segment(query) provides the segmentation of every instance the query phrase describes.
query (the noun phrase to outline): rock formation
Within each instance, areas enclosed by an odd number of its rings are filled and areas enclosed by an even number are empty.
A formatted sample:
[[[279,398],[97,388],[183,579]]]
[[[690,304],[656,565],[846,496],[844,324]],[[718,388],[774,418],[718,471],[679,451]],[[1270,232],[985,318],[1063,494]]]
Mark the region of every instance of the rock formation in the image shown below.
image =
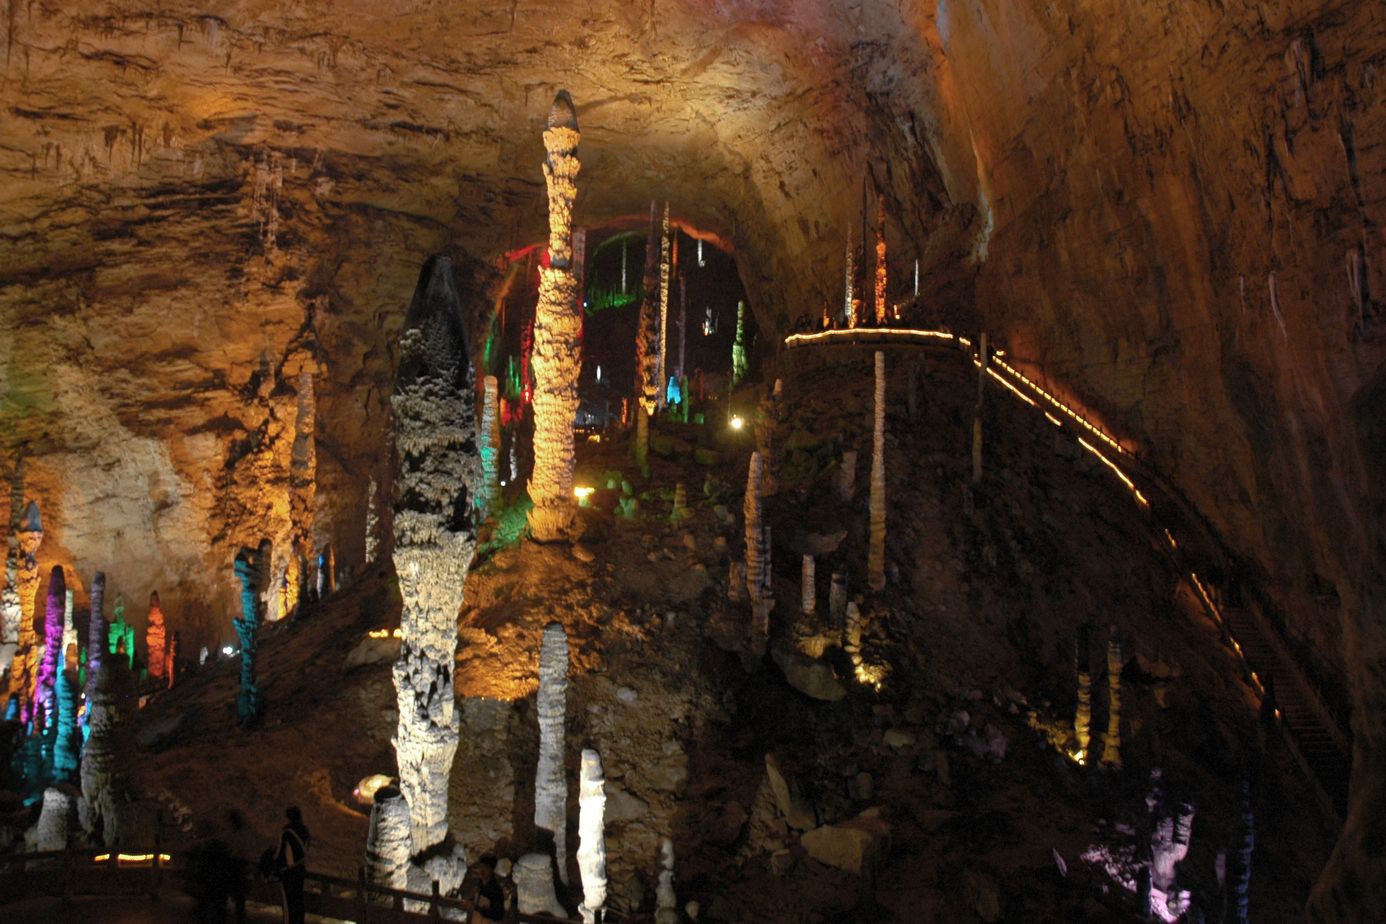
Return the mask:
[[[240,649],[240,686],[237,698],[238,721],[243,725],[253,724],[260,718],[263,706],[256,673],[257,643],[258,631],[264,620],[266,583],[271,561],[272,546],[269,540],[263,540],[257,549],[241,548],[233,563],[233,570],[240,588],[240,617],[233,619],[233,627],[237,635]]]
[[[53,852],[67,850],[76,808],[76,799],[68,787],[52,786],[44,790],[41,812],[31,835],[30,845],[33,852]]]
[[[478,522],[484,520],[493,510],[500,496],[499,478],[501,441],[498,408],[498,379],[494,376],[488,375],[483,378],[482,397],[482,413],[477,435],[480,479],[475,491]]]
[[[146,635],[147,661],[149,676],[155,680],[166,681],[168,672],[166,663],[167,637],[164,615],[162,611],[158,591],[153,591],[150,597]]]
[[[671,519],[677,522],[687,518],[690,515],[687,507],[687,501],[686,488],[683,482],[676,483],[671,514]]]
[[[567,911],[558,900],[555,889],[552,857],[542,853],[531,853],[521,856],[515,863],[513,873],[516,890],[518,911],[524,914],[546,914],[562,918],[567,918]]]
[[[834,572],[831,577],[829,600],[829,616],[834,626],[842,626],[845,618],[847,602],[846,574],[842,572]]]
[[[657,403],[662,407],[666,402],[668,318],[668,309],[671,267],[670,209],[667,199],[663,211],[660,240],[659,303],[658,333],[655,383],[657,387]]]
[[[870,528],[868,566],[868,585],[872,591],[879,591],[885,588],[886,485],[885,470],[885,407],[886,385],[884,352],[877,351],[874,355],[875,375],[873,445],[870,493]]]
[[[812,615],[816,608],[815,561],[813,556],[805,553],[802,557],[801,574],[801,611],[807,615]]]
[[[761,489],[763,462],[759,452],[753,452],[750,457],[746,491],[743,506],[747,593],[752,607],[750,638],[750,648],[753,653],[763,653],[769,633],[769,615],[774,603],[771,582],[770,552],[771,548],[770,528],[764,521]]]
[[[1120,634],[1117,628],[1113,625],[1107,651],[1108,700],[1108,723],[1101,758],[1102,765],[1118,769],[1121,767],[1120,706],[1120,678],[1122,666],[1122,655]]]
[[[1249,924],[1249,894],[1253,851],[1255,844],[1255,825],[1250,784],[1243,780],[1240,787],[1236,834],[1237,839],[1228,859],[1227,884],[1225,889],[1226,903],[1222,920],[1236,924]]]
[[[37,669],[33,694],[35,728],[51,731],[55,718],[54,698],[57,673],[62,664],[63,616],[66,603],[66,590],[63,568],[56,565],[50,572],[45,614],[42,656]]]
[[[10,480],[10,503],[6,525],[6,552],[4,573],[0,577],[0,673],[7,671],[18,647],[21,612],[18,587],[19,561],[19,547],[18,532],[23,511],[24,460],[20,455]]]
[[[534,505],[529,514],[529,527],[535,539],[549,542],[566,536],[574,519],[573,474],[574,465],[573,428],[579,400],[578,388],[581,366],[582,298],[575,273],[572,236],[572,213],[580,164],[576,154],[580,137],[575,109],[567,91],[559,91],[552,105],[543,137],[547,156],[543,166],[548,196],[548,265],[540,267],[540,287],[535,316],[532,364],[534,379],[534,465],[527,491]]]
[[[467,490],[476,480],[475,399],[468,349],[448,258],[436,256],[425,265],[400,338],[400,361],[392,400],[397,470],[393,557],[402,600],[400,655],[393,668],[399,720],[393,741],[401,790],[410,810],[412,854],[416,856],[442,842],[447,832],[448,780],[460,733],[453,679],[457,639],[457,618],[476,542]]]
[[[565,724],[569,658],[567,636],[561,623],[551,622],[546,626],[540,646],[537,708],[539,727],[539,750],[535,787],[535,827],[552,835],[559,874],[566,884],[566,863],[567,783],[564,771]]]
[[[604,907],[607,893],[606,854],[604,835],[604,821],[606,798],[602,764],[598,752],[592,749],[584,749],[581,758],[579,801],[579,847],[577,853],[583,891],[583,900],[579,908],[584,924],[593,924]]]
[[[17,645],[9,675],[9,697],[18,697],[23,707],[21,711],[27,716],[32,712],[32,695],[41,651],[34,625],[34,610],[39,581],[37,550],[43,539],[43,528],[37,503],[29,502],[11,535],[16,545],[16,576],[11,584],[18,601],[18,627],[16,635]]]
[[[738,301],[736,326],[732,351],[732,386],[736,387],[746,376],[748,368],[745,316],[745,301]]]
[[[853,328],[857,327],[859,321],[855,309],[857,302],[854,292],[854,279],[855,275],[854,252],[850,222],[847,228],[845,252],[844,294],[843,317],[848,327]]]
[[[659,228],[657,221],[656,205],[652,200],[650,208],[650,226],[646,242],[642,297],[635,341],[636,357],[636,371],[635,394],[637,401],[635,455],[637,465],[643,472],[648,468],[649,418],[656,409],[660,384],[658,380],[658,349],[659,325],[657,293],[659,278]]]

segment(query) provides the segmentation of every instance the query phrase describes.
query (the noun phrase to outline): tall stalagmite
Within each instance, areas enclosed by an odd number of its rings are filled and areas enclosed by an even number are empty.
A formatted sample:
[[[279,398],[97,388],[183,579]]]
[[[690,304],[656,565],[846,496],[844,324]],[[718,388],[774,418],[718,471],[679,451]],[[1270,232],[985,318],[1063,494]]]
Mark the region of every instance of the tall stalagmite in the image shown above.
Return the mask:
[[[129,779],[132,768],[131,729],[137,702],[128,664],[123,656],[102,658],[88,704],[90,731],[82,756],[80,770],[82,794],[82,825],[89,834],[99,837],[108,848],[116,844],[120,836],[121,808],[129,799]]]
[[[764,467],[760,452],[753,452],[749,461],[747,483],[743,506],[747,590],[752,609],[750,640],[751,651],[759,653],[764,651],[769,631],[769,614],[773,606],[771,585],[769,528],[764,521],[761,487]]]
[[[57,674],[54,699],[56,733],[53,755],[53,777],[55,781],[69,783],[74,781],[78,776],[81,745],[81,733],[77,723],[78,695],[79,682],[76,670],[60,667]]]
[[[854,278],[855,274],[854,253],[850,222],[847,228],[844,286],[844,296],[843,317],[849,327],[854,328],[858,325],[858,319],[855,312],[856,298],[854,292]]]
[[[411,842],[409,807],[398,789],[393,786],[385,786],[376,792],[371,809],[365,858],[367,874],[372,881],[395,888],[405,888],[407,884]]]
[[[482,412],[477,434],[480,460],[480,479],[475,491],[475,503],[479,523],[490,515],[500,495],[499,480],[501,447],[498,408],[498,380],[496,376],[489,375],[484,377],[482,391]]]
[[[802,557],[801,576],[801,609],[804,614],[811,615],[816,611],[815,566],[815,560],[813,556],[805,553]]]
[[[372,476],[368,483],[364,524],[364,560],[367,567],[375,563],[378,552],[378,538],[379,524],[376,510],[378,489],[376,479]]]
[[[88,705],[82,716],[82,726],[89,731],[92,714],[92,704],[95,693],[96,681],[103,663],[107,656],[106,648],[108,627],[104,612],[105,575],[99,571],[94,574],[89,590],[90,612],[87,652],[87,680],[85,690],[85,695]]]
[[[449,259],[439,256],[426,263],[400,338],[400,360],[392,402],[398,477],[393,523],[395,568],[402,600],[402,648],[393,670],[399,721],[394,741],[401,790],[410,808],[412,849],[415,855],[443,841],[447,831],[448,780],[460,733],[452,678],[457,644],[457,616],[463,597],[464,583],[475,549],[475,533],[467,491],[476,480],[475,395],[467,345]]]
[[[1105,737],[1101,759],[1103,765],[1119,769],[1121,765],[1120,740],[1120,677],[1122,666],[1121,638],[1118,630],[1114,625],[1111,629],[1107,658],[1108,684],[1108,725]]]
[[[308,581],[309,564],[314,552],[314,525],[316,494],[316,443],[315,439],[316,407],[313,374],[306,370],[300,374],[297,388],[295,421],[289,473],[289,494],[291,538],[287,595],[280,613],[288,614],[305,598]]]
[[[539,688],[537,698],[537,708],[539,727],[539,749],[535,788],[535,824],[538,829],[552,834],[560,877],[567,883],[566,854],[567,785],[564,770],[564,731],[569,659],[567,635],[561,623],[551,622],[546,627],[542,638],[539,657]]]
[[[167,638],[165,619],[161,607],[158,591],[153,591],[150,597],[146,635],[147,661],[149,676],[159,680],[166,680],[167,672],[166,662]]]
[[[10,504],[9,514],[6,522],[7,530],[5,569],[0,579],[0,672],[7,670],[18,648],[21,611],[18,586],[19,564],[19,548],[18,529],[21,524],[23,501],[23,478],[24,462],[21,456],[11,477]],[[0,703],[1,713],[6,703]]]
[[[240,687],[237,698],[238,722],[243,725],[253,724],[260,717],[263,706],[256,674],[257,644],[258,631],[264,620],[266,607],[264,595],[272,558],[272,548],[269,540],[264,540],[257,549],[242,548],[234,559],[233,570],[240,587],[241,616],[233,619],[233,627],[238,637],[240,649]]]
[[[604,839],[605,783],[600,755],[593,749],[583,749],[581,757],[579,799],[579,845],[577,856],[583,890],[583,898],[579,911],[585,924],[593,924],[604,906],[607,893],[606,852]]]
[[[51,570],[46,603],[42,656],[36,674],[33,698],[36,728],[51,729],[56,718],[54,697],[57,672],[62,668],[63,657],[61,650],[63,634],[63,616],[66,599],[66,592],[64,572],[61,566],[56,566]]]
[[[884,200],[878,193],[877,200],[876,231],[875,251],[876,261],[874,279],[874,311],[876,325],[883,325],[888,321],[887,297],[887,250],[885,236],[885,223]]]
[[[884,352],[876,351],[874,357],[875,377],[873,447],[870,492],[870,532],[868,566],[868,585],[874,592],[885,588],[885,546],[886,524],[885,518],[886,488],[884,455],[885,449],[885,405],[886,381]]]
[[[669,227],[669,205],[666,200],[663,211],[660,240],[659,295],[659,314],[656,368],[657,402],[661,407],[666,402],[667,360],[668,307],[671,267],[671,241]]]
[[[739,300],[737,307],[737,318],[732,353],[732,384],[734,388],[746,377],[748,366],[746,344],[745,307],[744,300]]]
[[[635,454],[637,465],[644,471],[648,464],[649,418],[657,407],[659,386],[658,379],[658,312],[657,289],[659,277],[659,242],[656,205],[652,200],[650,212],[650,226],[645,248],[645,263],[641,304],[635,342],[636,354],[636,376],[635,389],[637,401]]]
[[[548,265],[540,267],[540,285],[535,317],[532,365],[534,380],[534,466],[527,490],[534,505],[529,514],[529,525],[535,540],[552,541],[568,535],[574,519],[573,476],[574,464],[573,429],[579,401],[578,388],[581,364],[582,306],[573,260],[572,209],[577,190],[576,179],[580,166],[576,153],[580,137],[576,115],[570,95],[564,89],[555,96],[543,137],[547,155],[543,168],[547,187],[549,228]]]
[[[1090,753],[1091,715],[1091,699],[1092,687],[1090,665],[1090,631],[1086,625],[1079,629],[1075,645],[1077,684],[1077,702],[1074,721],[1075,736],[1077,744],[1077,752],[1076,759],[1084,763],[1088,761]]]
[[[9,692],[11,696],[18,696],[25,706],[24,714],[31,713],[32,693],[41,651],[34,625],[34,611],[40,576],[37,558],[37,550],[43,539],[43,530],[38,505],[31,501],[25,508],[13,534],[17,543],[17,572],[13,585],[18,598],[19,622],[17,633],[17,647],[10,673]]]

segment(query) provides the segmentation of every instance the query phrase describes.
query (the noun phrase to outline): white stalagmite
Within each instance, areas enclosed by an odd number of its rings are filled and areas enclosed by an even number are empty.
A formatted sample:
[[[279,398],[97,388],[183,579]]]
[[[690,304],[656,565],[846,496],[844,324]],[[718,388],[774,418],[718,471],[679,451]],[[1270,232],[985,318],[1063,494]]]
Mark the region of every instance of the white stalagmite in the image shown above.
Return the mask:
[[[606,800],[602,765],[598,752],[592,749],[584,749],[581,758],[579,801],[579,845],[577,856],[584,896],[579,910],[585,924],[592,924],[604,906],[607,892],[606,855],[604,836],[604,817]]]
[[[811,615],[815,612],[816,606],[815,563],[814,556],[805,553],[802,557],[801,576],[801,609],[804,614]]]
[[[658,368],[658,320],[657,289],[659,279],[657,205],[652,200],[650,208],[650,225],[646,243],[642,298],[635,340],[636,358],[635,396],[637,400],[636,417],[636,440],[634,450],[637,465],[643,470],[647,465],[649,434],[649,418],[655,412],[660,384],[657,380]]]
[[[575,109],[567,90],[560,90],[553,102],[543,137],[547,155],[543,168],[547,186],[549,226],[548,265],[540,268],[540,289],[535,315],[532,367],[534,376],[534,465],[527,491],[534,505],[527,517],[533,537],[540,541],[553,541],[567,536],[577,511],[573,493],[574,463],[573,428],[579,402],[578,387],[581,365],[582,305],[573,263],[572,212],[580,163],[575,153],[580,137]]]
[[[33,687],[42,650],[34,622],[36,599],[40,578],[37,550],[41,544],[44,534],[38,505],[31,501],[27,505],[11,534],[17,542],[17,573],[13,586],[17,594],[20,613],[17,635],[17,647],[9,674],[9,693],[27,702],[31,699]]]
[[[376,792],[371,810],[365,859],[367,875],[372,881],[399,889],[406,889],[411,848],[411,834],[409,808],[399,789],[387,785]]]
[[[535,826],[552,834],[560,878],[567,883],[566,854],[567,785],[564,770],[564,731],[569,660],[567,635],[561,623],[551,622],[545,628],[540,648],[537,705],[539,728],[539,750],[535,788]]]
[[[400,360],[392,402],[398,467],[393,556],[402,600],[400,655],[393,668],[399,716],[394,742],[401,790],[410,810],[412,855],[417,855],[442,842],[447,834],[448,779],[460,735],[453,680],[457,640],[457,617],[475,547],[475,533],[467,493],[475,478],[474,386],[458,299],[447,257],[435,257],[426,265],[400,339]]]
[[[67,653],[78,645],[78,635],[74,620],[74,591],[68,587],[65,591],[65,599],[63,633],[58,666],[59,670],[65,669]]]
[[[752,608],[750,647],[753,652],[763,653],[769,633],[769,614],[774,605],[771,587],[770,528],[764,523],[763,504],[760,490],[763,473],[763,462],[759,452],[753,452],[750,458],[747,485],[743,508],[745,528],[746,584]]]
[[[0,578],[0,674],[8,668],[18,648],[22,609],[20,605],[18,582],[20,553],[18,533],[23,507],[23,460],[21,456],[11,477],[11,486],[9,516],[6,522],[7,542],[4,574]],[[0,710],[4,709],[6,703],[0,702]]]
[[[656,908],[654,924],[678,924],[679,920],[676,894],[674,888],[674,849],[671,839],[667,837],[661,839],[661,869],[658,875],[656,890]]]
[[[520,857],[514,865],[513,874],[516,890],[518,912],[525,914],[547,914],[566,919],[568,912],[557,899],[552,869],[552,860],[548,855],[540,853],[529,853]]]
[[[67,850],[71,824],[75,811],[75,798],[67,788],[49,787],[44,791],[41,813],[31,834],[32,851],[37,852],[51,852]]]
[[[868,561],[868,585],[872,591],[881,591],[885,586],[885,539],[886,531],[885,492],[886,488],[884,455],[885,449],[885,358],[883,352],[877,351],[874,356],[875,378],[873,444],[870,495],[870,539]]]
[[[1101,760],[1103,765],[1119,769],[1121,765],[1120,742],[1120,676],[1122,664],[1121,640],[1118,629],[1114,626],[1111,630],[1107,659],[1109,704],[1107,733],[1105,737]]]
[[[376,511],[377,499],[377,480],[372,476],[368,484],[364,525],[364,559],[367,566],[373,565],[377,559],[378,537],[378,516]]]
[[[114,847],[119,839],[122,808],[128,799],[129,781],[132,766],[131,747],[132,733],[131,726],[137,706],[137,698],[126,657],[107,655],[101,659],[88,701],[90,731],[81,757],[80,776],[82,795],[82,828],[94,838],[98,831],[106,847]]]
[[[859,322],[854,310],[855,297],[853,289],[855,272],[854,261],[854,251],[852,242],[851,223],[847,225],[845,273],[843,317],[849,327],[855,328]]]

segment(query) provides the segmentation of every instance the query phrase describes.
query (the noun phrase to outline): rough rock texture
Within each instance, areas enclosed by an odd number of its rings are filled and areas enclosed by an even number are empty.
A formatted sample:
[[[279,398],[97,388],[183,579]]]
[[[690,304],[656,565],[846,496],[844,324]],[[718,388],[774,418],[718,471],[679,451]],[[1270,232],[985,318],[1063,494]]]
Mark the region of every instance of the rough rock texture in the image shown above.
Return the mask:
[[[749,459],[746,489],[743,502],[743,512],[747,593],[752,609],[752,615],[749,635],[750,647],[753,652],[763,653],[769,633],[769,615],[773,605],[770,554],[770,529],[764,521],[761,488],[764,466],[759,452],[753,452]]]
[[[1372,539],[1382,453],[1354,439],[1371,426],[1344,412],[1354,400],[1380,419],[1383,186],[1383,24],[1374,5],[1314,1],[1150,4],[1122,12],[1070,1],[1021,9],[999,0],[917,5],[881,1],[635,5],[484,2],[398,9],[349,0],[330,17],[267,1],[138,9],[95,0],[78,4],[11,4],[2,103],[0,353],[6,444],[30,449],[32,494],[51,512],[51,563],[108,568],[113,585],[135,595],[161,586],[172,611],[211,635],[235,592],[224,562],[265,533],[287,555],[288,407],[259,383],[292,381],[304,361],[300,332],[312,328],[330,361],[320,385],[322,526],[359,522],[361,475],[384,441],[399,293],[408,290],[419,255],[451,246],[483,262],[518,238],[539,240],[543,223],[530,131],[556,79],[596,106],[588,125],[593,222],[639,212],[652,195],[669,196],[735,248],[760,326],[773,332],[814,313],[840,283],[841,228],[860,219],[856,188],[867,171],[881,187],[897,260],[920,258],[924,298],[943,308],[978,309],[1015,358],[1046,369],[1174,482],[1238,553],[1238,566],[1264,591],[1309,665],[1353,709],[1359,775],[1344,846],[1325,885],[1320,920],[1343,920],[1328,893],[1375,910],[1352,886],[1386,882],[1372,858],[1373,803],[1386,783],[1386,599],[1371,589],[1386,570],[1386,550]],[[87,522],[91,498],[110,500],[101,522]]]
[[[1090,753],[1092,707],[1092,682],[1090,670],[1090,633],[1087,626],[1080,628],[1075,646],[1077,667],[1076,675],[1077,683],[1074,728],[1078,759],[1085,762],[1089,759]]]
[[[8,669],[17,649],[22,610],[20,603],[18,586],[19,564],[19,543],[18,532],[24,507],[23,484],[23,461],[21,456],[10,478],[10,503],[6,522],[6,551],[4,571],[0,576],[0,673]]]
[[[1121,752],[1121,674],[1123,663],[1122,658],[1121,639],[1117,627],[1112,627],[1107,650],[1108,708],[1108,723],[1103,742],[1101,761],[1105,767],[1120,768],[1122,763]]]
[[[67,849],[76,813],[77,799],[69,787],[52,786],[44,790],[41,812],[37,821],[29,836],[30,848],[33,852],[43,852],[62,851]]]
[[[53,779],[58,782],[71,783],[76,781],[80,764],[81,732],[77,722],[79,687],[77,672],[71,669],[63,669],[58,672],[55,688],[55,718],[56,730],[53,751]]]
[[[576,153],[580,137],[574,104],[566,91],[560,91],[553,101],[543,139],[547,155],[543,168],[548,194],[548,265],[540,268],[540,290],[535,314],[532,365],[534,380],[534,467],[527,491],[534,505],[528,516],[532,536],[541,541],[551,541],[566,536],[575,515],[573,429],[579,400],[578,385],[581,369],[582,301],[573,254],[572,213],[577,191],[576,180],[580,165]]]
[[[399,719],[393,743],[399,770],[400,788],[410,809],[412,854],[416,855],[442,842],[447,832],[447,785],[460,730],[452,679],[457,642],[457,618],[476,541],[468,490],[476,481],[475,398],[470,360],[449,260],[436,256],[425,265],[400,340],[400,366],[392,399],[398,467],[393,556],[402,602],[402,646],[393,670]]]
[[[801,571],[801,612],[806,615],[814,614],[816,607],[815,560],[812,555],[806,554],[802,556]]]
[[[106,578],[103,572],[97,570],[92,579],[89,592],[90,607],[86,670],[87,674],[87,682],[84,694],[89,707],[83,712],[82,722],[84,729],[89,729],[92,715],[91,705],[101,667],[108,655],[108,625],[104,610],[104,602]]]
[[[886,386],[885,357],[883,352],[877,351],[874,355],[875,382],[872,463],[870,487],[870,531],[868,555],[867,582],[871,590],[880,592],[885,586],[886,489],[885,460],[885,414]]]
[[[379,519],[377,511],[378,497],[377,480],[372,476],[369,481],[365,503],[365,514],[363,523],[364,543],[364,549],[363,560],[366,566],[373,565],[376,560],[379,540]]]
[[[566,878],[567,779],[564,766],[566,702],[567,698],[569,657],[567,636],[561,623],[554,622],[545,627],[539,655],[539,688],[537,702],[539,729],[539,752],[536,772],[534,821],[537,829],[552,834],[559,873]]]
[[[303,600],[308,583],[308,563],[313,559],[315,550],[315,510],[317,465],[316,434],[317,407],[313,372],[305,369],[299,373],[295,398],[294,424],[289,467],[289,513],[291,528],[291,553],[286,564],[287,572],[284,583],[287,598],[282,605],[282,614],[287,615]]]
[[[581,757],[579,792],[579,844],[577,856],[584,896],[579,911],[585,924],[592,924],[605,905],[607,892],[607,880],[604,818],[607,798],[601,760],[597,750],[583,749]]]
[[[531,853],[522,856],[516,861],[513,872],[516,889],[518,910],[522,913],[550,914],[559,917],[567,917],[567,911],[557,899],[553,874],[552,860],[547,854]]]
[[[240,677],[237,698],[238,721],[243,725],[252,724],[261,716],[263,702],[257,676],[257,646],[259,630],[264,621],[265,604],[264,599],[271,558],[270,540],[264,540],[257,549],[244,548],[238,553],[233,563],[233,572],[241,588],[240,601],[240,615],[232,620],[239,643]]]
[[[17,595],[19,611],[18,615],[17,646],[9,674],[9,695],[20,699],[25,715],[29,714],[39,658],[42,652],[35,627],[34,616],[39,580],[39,568],[37,552],[44,535],[38,505],[32,501],[27,504],[11,535],[16,539],[16,575],[11,585]]]
[[[635,396],[637,400],[635,457],[638,466],[643,470],[648,462],[649,418],[656,409],[660,384],[658,380],[659,344],[659,310],[657,296],[660,268],[657,241],[661,240],[655,201],[650,202],[650,224],[646,242],[642,297],[635,336],[635,361],[636,369]]]
[[[480,463],[479,470],[479,480],[474,492],[478,519],[483,520],[489,515],[500,495],[499,481],[501,442],[498,408],[498,381],[495,376],[489,375],[484,377],[482,385],[482,411],[477,434]]]
[[[137,706],[132,677],[125,657],[111,656],[101,661],[87,705],[90,729],[82,755],[80,773],[82,796],[82,827],[89,835],[111,848],[117,843],[121,832],[121,809],[128,800],[132,763],[133,723]]]
[[[732,351],[732,383],[735,387],[746,376],[748,369],[746,319],[745,301],[738,301],[737,310],[737,319]]]
[[[661,408],[666,404],[668,313],[669,291],[671,272],[670,208],[666,199],[661,220],[658,292],[659,296],[659,308],[655,376],[657,393],[656,402]]]
[[[407,874],[411,851],[411,835],[409,807],[397,787],[385,786],[376,792],[371,809],[365,856],[366,872],[373,881],[399,889],[407,888]]]
[[[63,569],[59,566],[52,568],[49,580],[45,612],[42,654],[37,668],[33,693],[35,728],[50,729],[55,719],[55,689],[57,672],[62,668],[63,617],[66,601],[66,589]]]

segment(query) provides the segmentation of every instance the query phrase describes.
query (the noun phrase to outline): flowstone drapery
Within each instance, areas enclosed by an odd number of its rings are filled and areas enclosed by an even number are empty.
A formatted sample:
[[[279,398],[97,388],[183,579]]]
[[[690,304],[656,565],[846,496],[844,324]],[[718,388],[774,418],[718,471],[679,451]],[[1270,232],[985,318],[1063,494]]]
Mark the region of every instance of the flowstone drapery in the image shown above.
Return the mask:
[[[535,824],[538,829],[552,834],[559,874],[566,884],[566,804],[567,786],[564,771],[564,730],[569,659],[567,636],[562,624],[553,621],[545,627],[539,653],[539,688],[537,696],[537,708],[539,727],[539,750],[535,788]]]
[[[400,361],[392,400],[398,473],[394,521],[394,562],[402,600],[400,655],[393,668],[399,720],[394,740],[401,791],[409,807],[412,855],[416,856],[442,842],[447,834],[448,779],[460,734],[453,679],[457,638],[457,617],[476,545],[468,493],[478,470],[474,413],[475,395],[468,350],[449,259],[435,256],[425,267],[400,338]]]
[[[547,188],[549,226],[548,265],[540,267],[540,286],[535,316],[532,364],[534,379],[534,466],[527,490],[533,503],[528,519],[532,535],[539,541],[552,541],[567,536],[574,519],[573,477],[574,463],[573,428],[579,400],[578,387],[581,364],[582,304],[573,264],[572,212],[580,166],[576,153],[580,137],[575,109],[567,91],[559,91],[552,105],[543,137],[547,156],[543,168]]]
[[[167,639],[164,615],[162,611],[158,591],[153,591],[150,597],[146,635],[147,661],[149,676],[157,680],[166,680],[167,676],[166,656],[167,648]]]
[[[581,758],[579,801],[579,845],[577,856],[583,889],[583,899],[579,911],[585,924],[593,924],[605,903],[607,890],[606,855],[604,836],[604,819],[606,798],[602,765],[598,751],[584,748]]]
[[[648,466],[649,419],[656,409],[660,384],[657,379],[658,365],[658,313],[657,290],[659,275],[657,206],[652,200],[650,211],[650,226],[645,249],[645,263],[641,304],[635,342],[636,354],[636,375],[635,390],[637,398],[635,456],[637,464],[643,472]]]
[[[868,562],[868,586],[874,591],[881,591],[885,586],[885,540],[886,530],[885,493],[886,489],[884,456],[885,448],[885,403],[886,385],[884,352],[877,351],[874,356],[875,378],[873,444],[870,495],[870,538]]]
[[[14,584],[19,609],[16,651],[10,671],[9,693],[20,698],[25,716],[32,712],[32,694],[41,651],[34,625],[34,610],[40,577],[36,553],[43,539],[43,531],[39,509],[36,503],[30,502],[26,507],[13,533],[17,546],[17,566]]]

